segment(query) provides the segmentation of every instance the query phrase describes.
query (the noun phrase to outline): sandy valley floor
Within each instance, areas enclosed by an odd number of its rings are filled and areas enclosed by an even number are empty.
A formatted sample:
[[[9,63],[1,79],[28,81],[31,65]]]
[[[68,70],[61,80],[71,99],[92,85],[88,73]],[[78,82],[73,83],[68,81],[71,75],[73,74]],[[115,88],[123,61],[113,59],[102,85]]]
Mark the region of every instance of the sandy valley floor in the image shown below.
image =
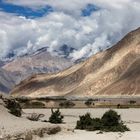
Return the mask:
[[[63,131],[55,135],[51,136],[46,136],[46,138],[41,139],[44,140],[64,140],[62,139],[69,140],[87,140],[85,139],[92,140],[99,140],[103,138],[105,139],[103,140],[140,140],[140,109],[122,109],[116,110],[122,117],[122,119],[131,130],[130,132],[122,133],[110,133],[96,134],[99,132],[89,132],[78,130],[74,130],[74,132],[71,131],[76,127],[75,126],[75,125],[79,115],[82,115],[88,112],[94,117],[101,117],[105,111],[109,110],[107,109],[61,109],[61,111],[65,118],[64,121],[66,123],[61,126],[66,129],[63,130]],[[45,117],[42,119],[48,119],[49,115],[50,117],[51,111],[48,109],[27,109],[23,111],[27,112],[25,113],[30,113],[34,112],[37,113],[41,113],[45,114]],[[68,128],[70,131],[67,131]],[[38,138],[37,140],[39,140]]]

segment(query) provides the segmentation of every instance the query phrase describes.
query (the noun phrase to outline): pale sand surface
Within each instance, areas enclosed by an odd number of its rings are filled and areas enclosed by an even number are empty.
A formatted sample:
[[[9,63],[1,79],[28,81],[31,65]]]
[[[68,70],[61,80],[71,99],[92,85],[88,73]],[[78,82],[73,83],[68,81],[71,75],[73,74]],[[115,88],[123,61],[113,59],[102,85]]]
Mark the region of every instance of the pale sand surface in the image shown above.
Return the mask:
[[[34,130],[41,128],[44,128],[53,127],[54,125],[47,123],[40,122],[36,122],[30,121],[25,118],[20,118],[16,117],[9,113],[8,114],[8,110],[3,106],[3,103],[0,99],[0,139],[8,135],[10,135],[11,136],[20,134],[25,133],[29,131]]]
[[[140,132],[132,132],[121,134],[115,133],[111,133],[97,134],[97,132],[92,132],[80,131],[76,131],[76,132],[72,134],[70,132],[69,134],[63,133],[55,134],[57,135],[47,137],[42,139],[43,140],[140,140]]]
[[[55,135],[50,135],[52,136],[47,135],[43,139],[35,137],[34,140],[64,140],[62,139],[69,140],[91,140],[95,139],[96,140],[100,140],[104,138],[104,140],[140,140],[140,109],[122,109],[116,110],[122,117],[122,119],[131,130],[130,132],[120,133],[110,133],[96,134],[99,132],[90,132],[78,130],[73,130],[79,117],[79,115],[82,115],[88,112],[94,117],[101,117],[105,111],[109,110],[107,109],[63,109],[59,110],[61,111],[65,118],[64,120],[64,124],[59,125],[62,127],[62,132],[59,133]],[[51,127],[54,125],[47,123],[37,122],[33,122],[26,119],[25,116],[30,114],[31,113],[38,113],[45,114],[45,118],[41,118],[44,120],[48,120],[48,119],[51,114],[51,110],[49,109],[27,109],[23,110],[25,113],[22,118],[19,118],[12,115],[8,113],[7,109],[2,106],[4,105],[0,105],[0,139],[2,136],[9,135],[14,135],[18,134],[39,128]]]
[[[109,133],[97,134],[97,132],[90,132],[78,130],[73,131],[75,132],[70,131],[66,131],[66,129],[69,129],[71,130],[75,128],[76,122],[78,120],[78,116],[81,115],[82,115],[88,112],[94,117],[101,117],[105,111],[109,110],[107,109],[62,109],[60,110],[65,117],[64,122],[66,123],[62,125],[60,125],[64,128],[67,128],[61,132],[55,135],[51,136],[46,136],[46,138],[41,139],[44,140],[64,140],[62,139],[69,140],[102,140],[100,139],[109,140],[140,140],[140,109],[114,109],[121,115],[122,119],[125,123],[131,130],[130,132],[120,133]],[[51,113],[51,110],[49,109],[25,109],[27,110],[23,110],[27,113],[35,112],[36,113],[44,113],[45,115],[46,116],[42,119],[48,119]],[[39,140],[38,138],[37,140]]]

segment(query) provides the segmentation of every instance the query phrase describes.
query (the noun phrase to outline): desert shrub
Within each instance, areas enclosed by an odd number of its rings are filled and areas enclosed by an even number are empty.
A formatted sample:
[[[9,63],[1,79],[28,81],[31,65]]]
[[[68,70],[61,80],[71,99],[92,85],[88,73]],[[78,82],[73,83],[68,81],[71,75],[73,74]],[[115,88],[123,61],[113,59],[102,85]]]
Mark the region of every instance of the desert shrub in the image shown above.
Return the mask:
[[[76,105],[72,102],[70,101],[65,101],[63,102],[62,102],[58,105],[61,107],[68,108],[70,108]]]
[[[116,114],[118,113],[112,110],[108,110],[110,111],[105,112],[101,119],[99,118],[91,118],[90,114],[88,113],[82,116],[80,116],[80,120],[78,121],[77,122],[76,129],[80,129],[84,130],[93,131],[97,130],[104,131],[121,132],[128,131],[129,129],[125,126],[121,120],[121,119],[120,115]]]
[[[136,104],[136,101],[132,100],[130,100],[129,103],[132,104]]]
[[[9,99],[5,98],[4,100],[3,98],[4,104],[5,102],[6,107],[9,111],[10,113],[18,117],[22,116],[21,115],[22,110],[20,104],[14,99]]]
[[[32,121],[37,121],[41,118],[44,117],[44,114],[41,114],[33,113],[29,116],[27,116],[27,120],[28,119]]]
[[[85,105],[90,106],[92,105],[93,99],[88,99],[85,103]]]
[[[49,119],[49,122],[52,123],[56,124],[61,123],[63,122],[63,118],[65,118],[60,114],[62,113],[58,110],[60,109],[58,109],[55,111],[54,112],[52,108],[51,111],[52,113]]]
[[[118,115],[116,111],[110,110],[106,112],[105,112],[101,119],[102,124],[103,126],[103,130],[106,131],[114,131],[112,132],[117,131],[121,131],[122,132],[130,130],[123,124],[123,123],[121,119],[120,115]]]
[[[80,116],[80,120],[76,122],[78,123],[77,124],[76,129],[87,130],[91,131],[100,130],[102,126],[101,122],[102,121],[98,118],[93,119],[95,118],[91,118],[90,114],[88,113],[82,116]]]
[[[108,110],[110,111],[105,112],[101,119],[104,126],[114,126],[119,124],[120,123],[120,119],[121,119],[120,115],[116,114],[118,113],[112,110]]]
[[[78,121],[77,122],[76,129],[82,129],[80,130],[86,129],[90,126],[92,126],[92,119],[89,113],[86,114],[82,116],[79,116],[80,120]]]
[[[102,126],[101,119],[99,118],[93,118],[92,121],[92,126],[88,126],[90,127],[86,130],[93,131],[98,130],[102,130]]]

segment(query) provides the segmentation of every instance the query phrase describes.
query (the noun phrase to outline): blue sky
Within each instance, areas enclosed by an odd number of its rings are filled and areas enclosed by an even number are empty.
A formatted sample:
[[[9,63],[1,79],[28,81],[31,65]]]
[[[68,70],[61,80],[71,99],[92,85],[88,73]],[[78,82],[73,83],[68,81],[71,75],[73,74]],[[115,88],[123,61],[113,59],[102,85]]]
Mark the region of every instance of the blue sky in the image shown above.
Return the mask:
[[[6,3],[1,0],[0,1],[0,7],[1,11],[3,11],[9,13],[13,13],[19,16],[23,16],[27,18],[34,18],[41,17],[51,12],[53,12],[53,8],[51,6],[47,5],[45,7],[38,9],[35,10],[34,8],[34,10],[28,7],[15,5],[13,4]]]
[[[99,10],[101,9],[97,6],[93,4],[87,4],[83,10],[82,11],[82,15],[85,16],[89,16],[94,12]]]
[[[69,54],[69,58],[75,60],[79,59],[83,57],[88,57],[96,53],[101,49],[104,50],[117,42],[127,33],[136,28],[140,26],[140,0],[112,0],[110,3],[110,0],[0,0],[0,59],[5,57],[9,54],[11,54],[11,49],[15,56],[20,56],[26,54],[26,53],[35,51],[40,48],[48,46],[48,51],[53,55],[60,55],[61,50],[63,45],[66,44],[70,49],[70,46],[74,50]]]
[[[33,9],[29,7],[17,5],[4,2],[3,0],[0,0],[0,7],[1,11],[3,11],[9,13],[13,13],[19,16],[23,16],[27,18],[34,18],[43,17],[45,15],[49,14],[49,13],[54,11],[54,8],[52,6],[48,5],[46,5],[42,7],[35,9]],[[82,9],[81,10],[81,16],[90,16],[94,11],[98,11],[100,8],[93,4],[88,4]]]

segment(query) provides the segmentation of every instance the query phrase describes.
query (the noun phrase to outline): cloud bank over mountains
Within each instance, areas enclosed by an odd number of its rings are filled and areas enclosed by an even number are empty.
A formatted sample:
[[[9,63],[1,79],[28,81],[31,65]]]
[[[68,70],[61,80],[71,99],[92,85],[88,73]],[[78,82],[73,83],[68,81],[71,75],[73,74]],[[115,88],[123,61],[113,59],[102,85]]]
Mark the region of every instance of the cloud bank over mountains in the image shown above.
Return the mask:
[[[26,0],[4,0],[0,2],[6,4],[13,6],[25,7],[33,11],[40,11],[44,12],[46,6],[53,9],[45,14],[38,16],[29,17],[22,13],[8,12],[2,7],[0,7],[0,58],[6,57],[10,52],[18,56],[31,52],[43,47],[47,46],[49,51],[53,55],[60,55],[61,47],[65,44],[70,47],[74,48],[68,56],[74,60],[79,59],[83,57],[88,57],[96,53],[100,50],[103,50],[111,46],[118,41],[127,33],[136,28],[140,26],[140,1],[138,0],[100,0],[59,0],[46,0],[48,1],[40,0],[36,0],[32,1]]]

